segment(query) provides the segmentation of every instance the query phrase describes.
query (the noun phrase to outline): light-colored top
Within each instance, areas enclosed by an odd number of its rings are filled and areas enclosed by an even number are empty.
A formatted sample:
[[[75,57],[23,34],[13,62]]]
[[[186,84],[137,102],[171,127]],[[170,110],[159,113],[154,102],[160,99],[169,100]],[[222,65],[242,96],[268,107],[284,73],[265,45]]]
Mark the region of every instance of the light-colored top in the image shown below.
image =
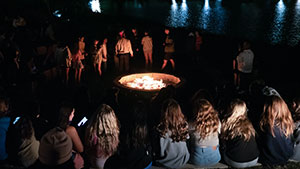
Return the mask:
[[[254,53],[253,53],[251,49],[245,49],[247,50],[243,50],[237,57],[238,70],[241,72],[246,73],[251,73],[253,68]]]
[[[221,131],[221,122],[219,121],[218,131],[213,133],[212,131],[205,139],[204,137],[204,139],[200,137],[200,133],[195,131],[195,127],[192,122],[189,125],[189,132],[191,136],[191,141],[192,145],[203,147],[211,147],[219,145],[219,138],[218,136]]]
[[[81,52],[82,53],[86,52],[85,51],[85,42],[81,41],[78,42],[79,48],[79,49]]]
[[[40,142],[36,140],[36,139],[33,132],[31,139],[24,139],[22,143],[20,146],[17,154],[18,158],[23,166],[28,167],[34,164],[38,158],[39,156],[39,154],[38,154]]]
[[[131,44],[130,40],[129,40],[125,38],[121,38],[117,43],[115,47],[115,53],[118,54],[125,54],[130,53],[132,57],[133,55],[133,53]]]
[[[158,160],[157,161],[159,164],[169,168],[179,168],[186,164],[188,161],[190,157],[189,151],[188,150],[187,145],[185,141],[180,141],[178,142],[174,141],[170,138],[171,132],[172,131],[168,131],[165,136],[165,139],[164,137],[160,137],[160,157],[162,157]]]
[[[146,51],[152,51],[153,46],[152,39],[150,36],[144,36],[142,39],[141,43],[143,46],[143,50]]]
[[[102,58],[102,61],[105,62],[107,61],[107,48],[106,44],[102,44],[99,50],[99,57]]]

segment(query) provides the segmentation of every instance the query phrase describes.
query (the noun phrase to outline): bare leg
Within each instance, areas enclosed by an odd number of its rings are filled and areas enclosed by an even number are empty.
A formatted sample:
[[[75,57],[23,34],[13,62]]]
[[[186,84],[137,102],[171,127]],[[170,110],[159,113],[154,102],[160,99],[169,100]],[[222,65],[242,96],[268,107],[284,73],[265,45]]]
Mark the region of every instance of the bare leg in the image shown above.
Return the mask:
[[[96,63],[93,63],[94,70],[96,73],[97,67]]]
[[[119,61],[120,62],[119,58],[116,54],[114,57],[115,70],[117,70],[118,71],[120,66],[119,63],[120,65]]]
[[[74,78],[76,83],[78,80],[78,69],[76,67],[75,72],[75,77]]]
[[[101,62],[99,62],[98,65],[98,71],[100,77],[102,73],[101,70]]]
[[[152,66],[152,62],[153,64],[152,57],[152,52],[153,51],[149,52],[149,56],[148,56],[150,64],[151,68]]]
[[[170,61],[172,65],[173,70],[175,70],[175,63],[173,59],[170,59]]]
[[[81,77],[82,69],[80,68],[78,72],[78,83],[82,82],[81,81]]]
[[[66,84],[68,84],[69,76],[69,69],[71,68],[66,68],[65,81]]]
[[[145,61],[145,67],[147,70],[148,64],[148,53],[144,51]]]
[[[165,60],[164,58],[163,62],[163,66],[162,64],[161,70],[162,70],[166,67],[168,60]]]

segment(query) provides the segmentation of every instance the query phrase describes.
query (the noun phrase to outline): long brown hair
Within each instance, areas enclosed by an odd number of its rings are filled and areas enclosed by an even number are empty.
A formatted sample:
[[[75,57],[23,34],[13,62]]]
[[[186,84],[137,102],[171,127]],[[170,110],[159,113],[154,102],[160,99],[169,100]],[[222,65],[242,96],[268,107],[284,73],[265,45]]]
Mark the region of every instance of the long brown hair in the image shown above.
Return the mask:
[[[247,107],[245,102],[239,99],[234,99],[230,104],[227,110],[227,113],[222,121],[222,132],[221,137],[226,140],[235,138],[236,137],[241,136],[245,141],[249,141],[252,136],[254,137],[255,135],[255,130],[252,124],[248,118],[247,115]]]
[[[159,125],[158,124],[157,129],[161,137],[165,137],[166,133],[171,130],[171,134],[170,137],[172,140],[177,142],[182,141],[187,141],[185,140],[189,137],[188,130],[188,124],[181,110],[181,108],[179,104],[173,99],[167,99],[163,104],[162,109],[162,113]]]
[[[288,137],[293,133],[294,125],[294,121],[293,121],[291,113],[286,103],[281,97],[274,95],[266,98],[266,103],[265,101],[262,117],[260,123],[260,128],[264,131],[267,126],[270,130],[273,137],[275,137],[274,130],[274,126],[277,126],[286,137]]]
[[[68,126],[70,122],[69,123],[69,118],[74,109],[71,105],[63,105],[59,110],[59,115],[57,123],[57,126],[63,129],[63,130],[67,130],[66,129]]]
[[[102,104],[94,113],[86,129],[85,144],[86,142],[87,150],[88,150],[94,149],[97,145],[101,151],[101,155],[99,156],[106,157],[111,156],[117,149],[119,142],[119,123],[113,109],[109,106],[105,104]]]
[[[218,131],[220,121],[218,116],[218,112],[214,109],[212,105],[208,100],[204,99],[198,99],[200,100],[195,100],[194,103],[193,108],[194,120],[193,124],[195,125],[196,132],[198,132],[199,133],[201,138],[203,139],[207,137],[210,133],[214,133]]]

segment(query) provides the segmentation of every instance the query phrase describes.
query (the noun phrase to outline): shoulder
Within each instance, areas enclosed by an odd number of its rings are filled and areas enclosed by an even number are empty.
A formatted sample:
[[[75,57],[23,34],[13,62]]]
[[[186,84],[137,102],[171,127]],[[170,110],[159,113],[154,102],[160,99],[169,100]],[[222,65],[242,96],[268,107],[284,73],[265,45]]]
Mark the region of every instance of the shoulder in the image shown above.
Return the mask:
[[[76,128],[73,126],[68,126],[66,130],[66,131],[68,134],[71,133],[77,132]]]

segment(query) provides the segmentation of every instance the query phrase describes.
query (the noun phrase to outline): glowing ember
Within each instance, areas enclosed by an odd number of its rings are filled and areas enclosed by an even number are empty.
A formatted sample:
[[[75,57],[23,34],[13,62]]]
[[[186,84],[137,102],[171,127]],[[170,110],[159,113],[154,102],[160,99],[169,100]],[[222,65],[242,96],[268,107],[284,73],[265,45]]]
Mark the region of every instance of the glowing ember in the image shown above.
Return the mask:
[[[127,82],[125,85],[132,88],[142,89],[147,90],[160,89],[167,86],[165,85],[167,84],[163,83],[163,81],[162,79],[158,80],[154,80],[152,77],[148,76],[144,76],[140,78],[136,78],[131,82]]]

